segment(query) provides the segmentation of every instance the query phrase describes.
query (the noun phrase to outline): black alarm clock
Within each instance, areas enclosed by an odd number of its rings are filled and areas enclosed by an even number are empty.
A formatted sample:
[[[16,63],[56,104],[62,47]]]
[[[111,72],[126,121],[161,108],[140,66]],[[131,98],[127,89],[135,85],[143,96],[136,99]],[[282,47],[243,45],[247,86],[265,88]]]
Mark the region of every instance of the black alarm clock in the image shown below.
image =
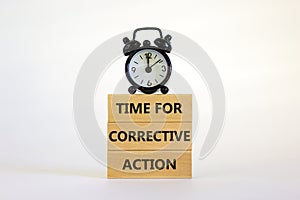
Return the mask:
[[[128,57],[125,66],[125,70],[126,76],[128,80],[132,85],[128,90],[130,94],[134,94],[138,90],[146,94],[151,94],[155,92],[159,89],[164,94],[168,93],[169,89],[165,85],[169,79],[172,71],[172,67],[171,62],[167,54],[172,50],[170,42],[171,38],[170,34],[163,37],[162,32],[159,28],[153,27],[146,27],[134,30],[133,35],[133,39],[130,41],[127,37],[123,38],[124,45],[123,51],[124,55]],[[135,40],[137,32],[143,30],[157,30],[161,36],[153,41],[156,46],[151,46],[151,42],[148,40],[144,40],[142,47],[139,41]]]

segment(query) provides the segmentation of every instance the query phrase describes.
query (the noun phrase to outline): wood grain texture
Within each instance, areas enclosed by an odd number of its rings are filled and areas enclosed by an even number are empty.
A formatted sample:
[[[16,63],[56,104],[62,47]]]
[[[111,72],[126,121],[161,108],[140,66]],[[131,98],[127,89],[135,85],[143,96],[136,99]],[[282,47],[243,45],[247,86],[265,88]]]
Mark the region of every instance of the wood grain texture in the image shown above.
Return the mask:
[[[168,150],[183,151],[192,149],[192,123],[108,123],[108,150]],[[135,135],[134,139],[136,139],[137,141],[129,140],[129,135],[126,141],[122,141],[118,140],[118,134],[121,131],[125,131],[127,136],[132,131]],[[151,131],[152,134],[150,134],[152,141],[138,141],[138,136],[138,131],[142,131],[146,134],[147,132]],[[154,141],[153,136],[155,131],[173,131],[172,133],[158,133],[156,137],[162,141]],[[111,136],[113,140],[117,140],[118,141],[111,141],[109,136],[111,132],[115,132]],[[123,139],[125,134],[120,134]],[[176,130],[176,136],[174,132]],[[147,134],[146,136],[143,138],[147,138]],[[171,134],[173,135],[171,139]]]
[[[109,164],[107,172],[107,177],[110,178],[192,178],[192,160],[191,151],[132,151],[128,152],[124,151],[108,151],[108,162]],[[172,161],[176,158],[176,170],[170,166],[168,170],[166,166],[162,169],[158,170],[155,166],[155,162],[159,163],[161,168],[161,162],[158,162],[159,159],[166,161],[168,159]],[[136,162],[136,167],[140,168],[139,170],[133,169],[135,168],[130,169],[127,167],[123,170],[125,160],[128,160],[131,164],[138,159],[143,161],[139,162]],[[145,161],[143,160],[147,160],[147,165],[145,168]],[[152,169],[150,160],[153,160]]]
[[[171,94],[163,95],[159,94],[151,95],[147,95],[143,94],[139,95],[116,94],[112,95],[108,95],[108,138],[107,167],[107,178],[192,178],[192,95],[188,94],[173,95]],[[151,134],[156,131],[173,131],[173,141],[169,134],[165,142],[165,138],[161,141],[147,141]],[[181,131],[188,131],[190,140],[183,139],[183,135],[179,136]],[[128,137],[131,130],[131,140],[124,138],[124,133]],[[133,105],[134,109],[126,108],[125,104]],[[120,131],[122,134],[119,139],[117,135]],[[159,139],[166,135],[157,135]],[[174,138],[174,131],[176,131],[177,138]],[[166,110],[163,109],[163,105],[166,105]],[[118,105],[116,104],[121,102],[122,106]],[[160,106],[160,109],[157,109],[156,105]],[[112,131],[115,133],[109,137]],[[143,107],[145,104],[149,108]],[[142,135],[136,133],[139,131]],[[155,138],[153,134],[151,139]],[[150,135],[146,135],[148,131]]]
[[[161,122],[192,122],[192,94],[176,94],[178,95],[170,94],[163,95],[161,94],[151,94],[153,95],[139,94],[132,95],[126,94],[109,94],[108,97],[108,122],[146,122],[150,123]],[[132,114],[119,113],[119,108],[115,103],[134,103],[136,106],[139,103],[150,103],[150,113],[130,113]],[[182,103],[182,108],[181,106],[182,113],[174,113],[172,112],[168,114],[164,113],[160,109],[157,114],[155,107],[156,103],[161,103],[163,106],[166,102],[174,105],[174,103]]]

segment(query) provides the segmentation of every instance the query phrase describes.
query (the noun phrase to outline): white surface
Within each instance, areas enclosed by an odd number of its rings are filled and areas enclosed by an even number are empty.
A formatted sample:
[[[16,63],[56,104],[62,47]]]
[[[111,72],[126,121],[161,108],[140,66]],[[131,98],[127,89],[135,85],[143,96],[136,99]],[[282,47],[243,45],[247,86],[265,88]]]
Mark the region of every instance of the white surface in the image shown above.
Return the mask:
[[[300,82],[298,77],[300,73],[300,23],[299,2],[290,0],[218,1],[150,1],[63,1],[9,1],[1,0],[0,5],[0,95],[0,199],[101,199],[105,196],[120,198],[170,198],[236,199],[299,199],[300,161],[300,138],[299,129],[300,107]],[[223,135],[213,154],[203,161],[194,160],[194,173],[196,177],[191,180],[104,180],[105,168],[92,159],[81,145],[74,129],[72,110],[72,92],[77,73],[88,54],[99,44],[114,34],[143,26],[155,26],[180,32],[195,40],[204,48],[215,63],[224,82],[227,98],[227,117]]]
[[[252,174],[251,171],[239,170],[217,172],[217,170],[208,175],[192,179],[174,180],[161,179],[153,180],[118,180],[102,179],[95,177],[72,175],[64,175],[44,173],[1,173],[0,178],[3,183],[1,186],[0,198],[5,200],[18,199],[43,199],[47,200],[58,199],[72,199],[76,200],[87,199],[91,200],[106,199],[202,199],[275,199],[273,200],[282,199],[298,200],[300,198],[299,183],[299,178],[291,178],[281,177],[276,173],[265,172]]]

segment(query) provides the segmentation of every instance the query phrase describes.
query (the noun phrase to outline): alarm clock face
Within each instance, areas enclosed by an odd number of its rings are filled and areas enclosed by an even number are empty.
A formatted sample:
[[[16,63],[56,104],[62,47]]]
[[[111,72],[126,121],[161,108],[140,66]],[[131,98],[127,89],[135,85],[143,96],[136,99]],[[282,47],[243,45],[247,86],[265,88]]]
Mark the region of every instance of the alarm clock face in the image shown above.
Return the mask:
[[[170,76],[172,68],[170,60],[166,53],[157,49],[153,49],[149,48],[150,49],[142,49],[137,51],[129,56],[126,63],[125,69],[128,80],[134,85],[138,87],[149,88],[155,88],[165,84],[168,80]]]

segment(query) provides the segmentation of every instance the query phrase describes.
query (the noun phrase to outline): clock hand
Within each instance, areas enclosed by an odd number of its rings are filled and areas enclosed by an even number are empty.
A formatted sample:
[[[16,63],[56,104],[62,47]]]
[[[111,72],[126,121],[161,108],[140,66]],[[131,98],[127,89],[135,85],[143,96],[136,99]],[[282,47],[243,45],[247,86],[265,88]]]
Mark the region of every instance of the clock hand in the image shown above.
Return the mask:
[[[149,65],[149,61],[150,57],[148,55],[147,57],[147,67],[149,67],[150,63]]]
[[[159,62],[162,60],[160,58],[159,60],[155,62],[155,63],[150,66],[150,68],[151,68]]]
[[[145,69],[146,72],[149,73],[152,71],[151,67],[150,66],[149,59],[152,57],[148,54],[150,53],[146,54],[144,55],[146,55],[147,63],[147,67]]]

